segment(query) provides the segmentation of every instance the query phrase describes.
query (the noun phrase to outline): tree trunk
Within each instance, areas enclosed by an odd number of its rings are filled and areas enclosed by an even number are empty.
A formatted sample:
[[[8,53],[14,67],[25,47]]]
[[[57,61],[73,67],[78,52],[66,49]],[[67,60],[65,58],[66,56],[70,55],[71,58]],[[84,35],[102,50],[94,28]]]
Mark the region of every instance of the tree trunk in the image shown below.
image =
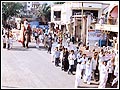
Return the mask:
[[[46,23],[45,16],[41,16],[42,22],[44,22],[44,25]]]

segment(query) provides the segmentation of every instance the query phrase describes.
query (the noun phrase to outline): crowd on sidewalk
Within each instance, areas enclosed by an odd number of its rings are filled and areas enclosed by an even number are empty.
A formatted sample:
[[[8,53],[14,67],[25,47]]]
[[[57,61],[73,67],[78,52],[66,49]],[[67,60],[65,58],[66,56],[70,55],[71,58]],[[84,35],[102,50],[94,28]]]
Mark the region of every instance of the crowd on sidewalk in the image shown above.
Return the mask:
[[[108,83],[112,86],[110,87],[114,87],[115,83],[117,82],[118,82],[118,66],[119,68],[118,61],[118,51],[113,51],[115,50],[108,48],[110,47],[98,47],[97,42],[95,46],[91,48],[88,44],[88,46],[84,45],[83,44],[82,42],[75,46],[74,43],[74,38],[72,38],[67,34],[63,34],[60,30],[56,30],[54,33],[50,32],[47,34],[41,29],[33,29],[32,31],[32,35],[36,41],[36,48],[39,48],[40,43],[43,43],[45,48],[47,48],[47,52],[51,54],[51,59],[52,63],[54,63],[56,67],[61,67],[61,70],[67,72],[68,72],[69,75],[75,75],[75,88],[79,87],[80,85],[81,79],[83,79],[85,83],[90,84],[92,79],[99,82],[99,84],[98,88],[105,88],[107,83]],[[6,48],[6,39],[7,41],[8,39],[7,43],[11,46],[9,47],[12,48],[12,34],[10,35],[9,33],[9,38],[7,39],[5,34],[4,36],[3,34],[3,48]],[[56,44],[53,48],[53,43],[57,43]],[[117,83],[117,87],[118,87],[118,83]],[[66,45],[64,44],[67,43]]]

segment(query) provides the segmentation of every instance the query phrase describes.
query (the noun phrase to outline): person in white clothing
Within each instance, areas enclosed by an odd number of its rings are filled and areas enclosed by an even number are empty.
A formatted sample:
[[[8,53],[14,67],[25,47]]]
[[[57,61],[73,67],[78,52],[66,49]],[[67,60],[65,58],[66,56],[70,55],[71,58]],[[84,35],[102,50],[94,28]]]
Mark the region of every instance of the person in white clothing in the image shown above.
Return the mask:
[[[82,79],[85,74],[86,63],[87,59],[86,54],[83,54],[81,60],[80,58],[81,64],[82,73],[81,71],[82,76],[83,77],[81,77]]]
[[[112,80],[113,75],[112,77],[114,70],[114,59],[112,59],[107,62],[108,72],[108,78],[107,83],[109,83],[110,84]]]
[[[106,61],[102,60],[102,63],[100,69],[100,79],[98,88],[105,88],[106,86],[106,84],[108,76],[108,70],[106,65]]]
[[[92,75],[93,73],[92,77],[93,75],[93,80],[96,81],[96,74],[95,70],[96,72],[97,62],[97,56],[94,56],[92,59]]]
[[[81,82],[81,62],[79,60],[76,68],[76,70],[75,83],[75,88],[78,88],[80,86]]]
[[[77,62],[80,62],[80,60],[82,57],[82,50],[79,50],[79,53],[77,55]]]
[[[28,25],[28,21],[29,20],[25,19],[24,24],[25,29],[27,30]]]
[[[10,50],[13,46],[13,39],[12,34],[9,38],[10,48]]]
[[[117,84],[117,89],[118,87],[118,83],[117,83],[119,78],[118,77],[119,68],[118,64],[120,63],[117,63],[117,65],[115,67],[114,73],[115,77],[113,81],[112,82],[111,88],[112,87],[113,87],[116,82]]]
[[[92,73],[92,60],[91,59],[93,58],[89,57],[87,63],[86,61],[86,65],[85,74],[83,79],[85,80],[83,81],[88,83],[86,84],[90,84]]]
[[[104,51],[101,55],[100,57],[99,55],[99,59],[98,64],[99,62],[98,66],[99,74],[100,74],[100,69],[103,61],[105,61],[105,53]],[[100,75],[99,75],[98,80],[100,79]]]
[[[69,67],[68,74],[71,74],[69,73],[73,74],[74,62],[75,58],[76,59],[74,54],[74,50],[71,50],[71,53],[68,57],[69,63]]]
[[[3,48],[6,48],[7,39],[5,35],[4,35],[2,39],[3,43]]]

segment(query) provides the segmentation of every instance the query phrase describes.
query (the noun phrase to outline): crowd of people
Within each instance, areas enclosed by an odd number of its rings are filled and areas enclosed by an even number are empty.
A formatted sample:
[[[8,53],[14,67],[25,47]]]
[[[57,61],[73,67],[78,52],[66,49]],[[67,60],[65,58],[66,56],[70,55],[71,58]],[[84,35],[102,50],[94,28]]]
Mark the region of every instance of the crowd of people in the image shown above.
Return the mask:
[[[55,64],[55,66],[59,66],[62,68],[60,69],[68,72],[68,74],[76,75],[75,84],[75,88],[79,87],[81,83],[79,83],[83,80],[85,83],[90,84],[92,79],[94,81],[99,83],[98,89],[99,88],[105,88],[108,83],[112,88],[114,86],[118,79],[118,52],[116,52],[113,50],[108,50],[107,47],[101,48],[101,49],[98,53],[94,48],[92,52],[89,52],[90,50],[83,51],[80,47],[84,47],[80,45],[80,46],[75,47],[78,49],[72,49],[71,51],[71,46],[65,47],[61,45],[58,45],[55,49],[55,50],[52,54],[52,62],[56,63]],[[91,54],[89,56],[89,53],[93,53]],[[86,48],[87,50],[87,47]]]
[[[43,43],[45,48],[47,48],[47,52],[51,54],[52,59],[51,59],[53,64],[54,63],[56,67],[61,67],[61,70],[67,72],[68,72],[69,75],[75,75],[75,88],[79,87],[81,83],[82,78],[84,82],[88,84],[91,84],[91,80],[94,80],[96,83],[98,80],[99,84],[98,88],[105,88],[107,83],[108,83],[112,86],[110,87],[114,87],[115,83],[118,82],[118,52],[116,52],[108,47],[103,47],[98,50],[96,50],[100,47],[96,46],[91,49],[90,46],[86,46],[82,44],[84,43],[79,43],[76,47],[74,44],[73,39],[72,39],[67,35],[63,36],[65,35],[59,30],[53,33],[49,32],[47,35],[42,29],[33,29],[32,32],[32,34],[34,38],[36,41],[36,48],[39,48],[40,43]],[[12,35],[13,34],[9,35],[8,43],[10,48],[12,47]],[[7,47],[6,46],[6,35],[4,35],[3,38],[3,48]],[[64,41],[68,44],[66,46],[63,41],[64,37],[66,40]],[[56,46],[53,47],[53,43],[56,43]],[[118,83],[117,86],[118,88]]]

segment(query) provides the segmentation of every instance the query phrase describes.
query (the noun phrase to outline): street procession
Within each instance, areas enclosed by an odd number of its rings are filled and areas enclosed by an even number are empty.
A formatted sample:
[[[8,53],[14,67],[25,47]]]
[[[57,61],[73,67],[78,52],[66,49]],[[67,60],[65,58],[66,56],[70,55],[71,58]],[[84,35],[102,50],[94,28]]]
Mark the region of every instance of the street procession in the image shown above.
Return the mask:
[[[12,2],[3,1],[2,4],[2,28],[1,26],[2,33],[1,37],[2,59],[1,58],[2,64],[2,78],[1,76],[2,82],[2,88],[43,88],[66,88],[74,88],[74,89],[81,88],[94,88],[98,89],[113,88],[119,88],[119,55],[118,57],[119,51],[119,29],[118,24],[119,20],[118,15],[118,10],[119,2],[117,1],[109,3],[110,2],[103,3],[103,1],[96,3],[92,1],[81,1],[77,2],[73,1],[59,2],[60,1],[54,2],[48,2],[42,3],[42,1],[36,1],[16,2]],[[16,12],[10,11],[10,7],[15,9],[16,9]],[[31,81],[26,78],[27,74]],[[43,11],[48,8],[48,12]],[[7,12],[11,13],[10,15],[6,14]],[[62,82],[63,80],[65,84],[63,86]],[[12,75],[13,75],[15,79],[12,79]],[[15,7],[15,5],[20,7]]]

